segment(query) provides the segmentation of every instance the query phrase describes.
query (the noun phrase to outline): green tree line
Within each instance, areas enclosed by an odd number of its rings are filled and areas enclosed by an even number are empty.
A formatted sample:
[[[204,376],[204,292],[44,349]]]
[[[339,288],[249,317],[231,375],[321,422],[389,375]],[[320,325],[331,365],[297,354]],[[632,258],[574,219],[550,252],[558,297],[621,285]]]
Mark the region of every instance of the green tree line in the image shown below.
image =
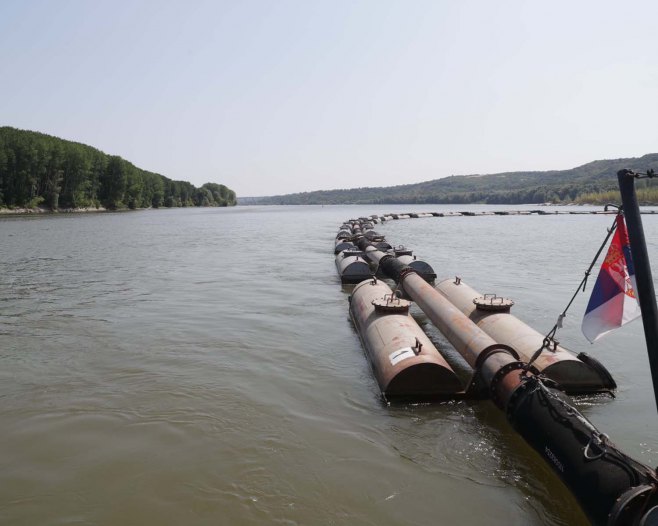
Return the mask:
[[[109,209],[202,206],[232,206],[236,204],[236,193],[222,184],[208,183],[198,188],[186,181],[176,181],[159,174],[140,169],[120,157],[106,154],[90,146],[31,131],[20,130],[9,127],[0,127],[0,208],[29,208],[44,206],[53,209],[97,208],[102,207]]]
[[[610,203],[615,204],[621,203],[621,198],[619,188],[606,191],[588,193],[578,196],[575,202],[579,204],[587,204],[604,205]],[[651,181],[636,181],[636,195],[639,204],[647,206],[658,204],[658,188],[655,184],[651,186]]]

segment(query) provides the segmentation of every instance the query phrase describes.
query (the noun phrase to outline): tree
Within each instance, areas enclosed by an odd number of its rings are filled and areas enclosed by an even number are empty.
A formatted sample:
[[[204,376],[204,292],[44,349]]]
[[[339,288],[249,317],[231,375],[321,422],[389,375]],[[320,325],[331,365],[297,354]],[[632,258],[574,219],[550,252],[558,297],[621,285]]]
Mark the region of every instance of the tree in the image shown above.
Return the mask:
[[[111,156],[103,173],[100,183],[101,183],[99,194],[100,201],[107,209],[115,209],[119,208],[123,205],[123,201],[126,185],[127,178],[123,163],[123,159],[117,156]]]
[[[206,192],[185,181],[173,181],[159,174],[143,170],[117,156],[110,156],[92,147],[39,133],[0,126],[0,207],[32,207],[42,202],[54,209],[61,207],[73,208],[103,205],[111,209],[126,207],[135,208],[169,206],[199,206],[203,203],[217,204],[215,194]],[[222,185],[215,185],[219,196],[229,204],[235,204],[235,193]]]

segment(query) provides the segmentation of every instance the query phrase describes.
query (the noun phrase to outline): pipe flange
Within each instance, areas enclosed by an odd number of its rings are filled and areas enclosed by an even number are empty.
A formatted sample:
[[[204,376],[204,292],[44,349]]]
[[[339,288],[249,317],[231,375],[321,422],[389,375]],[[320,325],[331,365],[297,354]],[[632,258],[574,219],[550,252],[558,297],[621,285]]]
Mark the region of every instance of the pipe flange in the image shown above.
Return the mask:
[[[399,277],[399,281],[403,281],[408,275],[413,274],[417,274],[417,272],[412,268],[407,266],[400,272]]]
[[[647,497],[650,496],[654,488],[650,485],[640,485],[642,486],[633,487],[625,492],[617,499],[608,516],[608,525],[613,525],[622,524],[624,519],[635,516],[645,503]]]
[[[519,354],[511,347],[507,345],[503,344],[496,344],[488,347],[481,352],[479,354],[476,359],[474,369],[478,371],[481,370],[482,364],[492,355],[498,353],[503,353],[510,354],[515,360],[519,360],[520,358]]]
[[[517,370],[522,370],[526,368],[527,364],[519,361],[515,361],[504,366],[497,371],[490,382],[490,395],[492,400],[499,408],[503,409],[502,401],[498,396],[498,386],[505,376],[512,371]],[[534,374],[538,374],[538,372],[535,368],[531,366],[530,369]]]

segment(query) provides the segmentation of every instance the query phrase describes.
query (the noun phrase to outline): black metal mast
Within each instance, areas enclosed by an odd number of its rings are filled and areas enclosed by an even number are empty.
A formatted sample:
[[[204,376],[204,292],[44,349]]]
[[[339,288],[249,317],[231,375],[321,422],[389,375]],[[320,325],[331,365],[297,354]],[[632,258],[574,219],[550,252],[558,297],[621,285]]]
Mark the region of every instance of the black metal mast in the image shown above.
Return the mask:
[[[656,303],[656,298],[646,244],[634,182],[636,176],[634,172],[625,169],[617,173],[623,208],[629,238],[637,288],[637,293],[640,304],[649,360],[656,404],[658,409],[658,309]]]

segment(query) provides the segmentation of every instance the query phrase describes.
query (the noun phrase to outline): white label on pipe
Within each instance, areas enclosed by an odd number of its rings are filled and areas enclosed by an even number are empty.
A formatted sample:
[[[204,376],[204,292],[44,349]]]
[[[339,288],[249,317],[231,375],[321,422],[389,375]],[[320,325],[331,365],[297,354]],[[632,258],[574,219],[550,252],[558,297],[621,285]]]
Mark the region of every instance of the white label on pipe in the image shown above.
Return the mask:
[[[414,350],[410,347],[406,347],[393,352],[388,356],[392,366],[394,366],[400,362],[406,359],[416,356]]]

